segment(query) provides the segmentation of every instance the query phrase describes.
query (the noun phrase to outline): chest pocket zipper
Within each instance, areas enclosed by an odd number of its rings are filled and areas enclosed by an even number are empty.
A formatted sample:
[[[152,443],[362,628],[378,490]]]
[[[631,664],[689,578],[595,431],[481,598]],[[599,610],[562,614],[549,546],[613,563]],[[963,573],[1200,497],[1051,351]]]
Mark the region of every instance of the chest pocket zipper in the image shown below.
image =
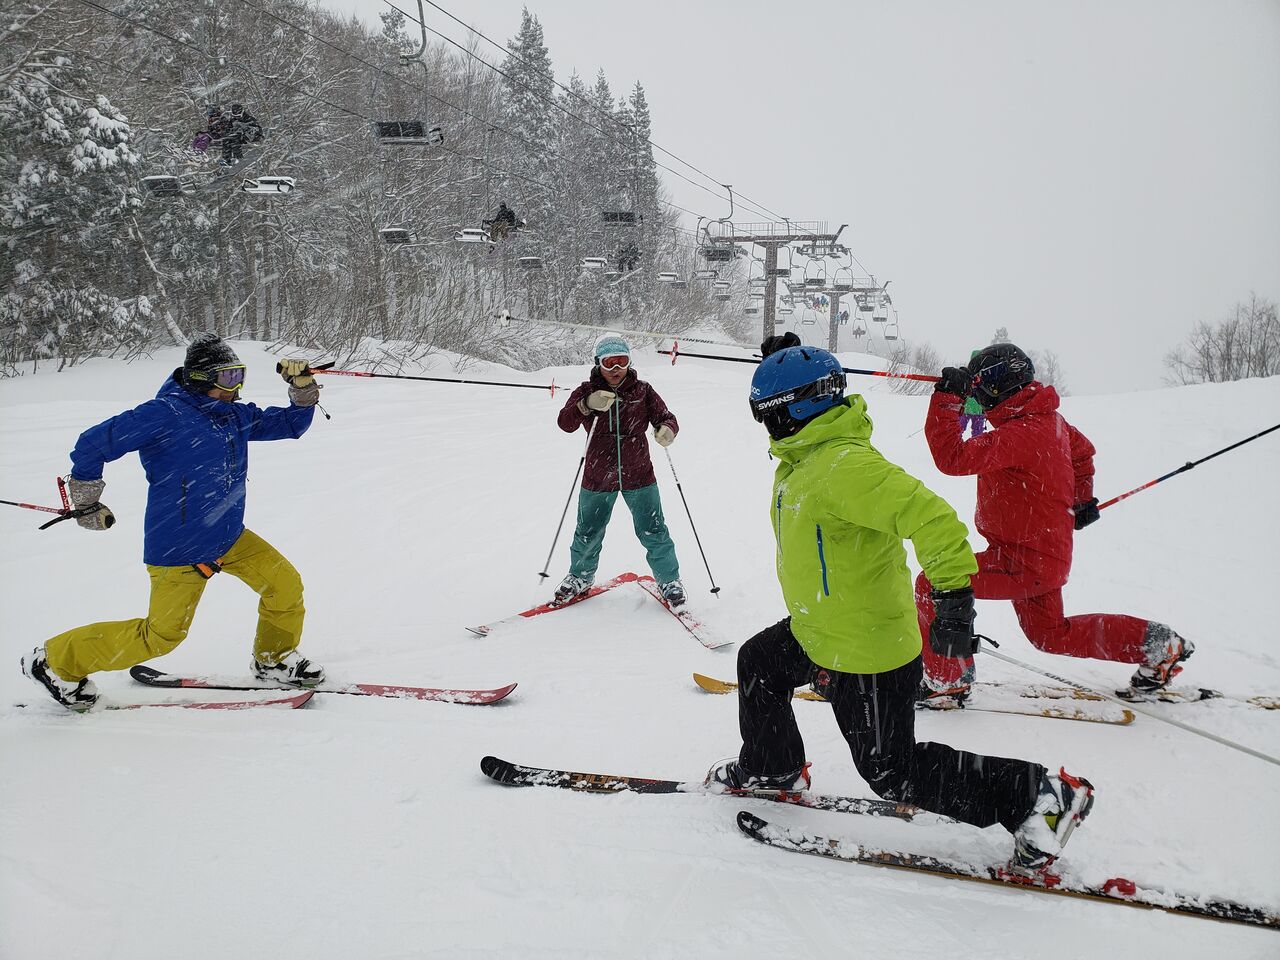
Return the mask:
[[[822,577],[822,586],[824,596],[829,596],[828,572],[825,560],[824,546],[821,525],[816,525],[816,536],[818,555],[820,562]]]

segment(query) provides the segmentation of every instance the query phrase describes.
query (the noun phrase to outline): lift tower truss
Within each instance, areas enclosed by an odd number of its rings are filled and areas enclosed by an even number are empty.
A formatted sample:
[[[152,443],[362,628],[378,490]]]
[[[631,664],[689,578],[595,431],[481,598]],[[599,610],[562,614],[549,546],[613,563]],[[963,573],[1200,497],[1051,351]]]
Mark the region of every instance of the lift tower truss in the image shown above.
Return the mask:
[[[774,335],[777,296],[778,262],[778,248],[795,244],[803,244],[817,252],[835,251],[839,249],[838,238],[848,224],[843,224],[832,234],[826,222],[783,221],[752,224],[725,224],[731,231],[708,231],[709,238],[717,245],[754,244],[765,248],[765,275],[766,281],[762,327],[762,340]],[[707,227],[715,227],[715,221]],[[785,268],[782,272],[790,274]]]

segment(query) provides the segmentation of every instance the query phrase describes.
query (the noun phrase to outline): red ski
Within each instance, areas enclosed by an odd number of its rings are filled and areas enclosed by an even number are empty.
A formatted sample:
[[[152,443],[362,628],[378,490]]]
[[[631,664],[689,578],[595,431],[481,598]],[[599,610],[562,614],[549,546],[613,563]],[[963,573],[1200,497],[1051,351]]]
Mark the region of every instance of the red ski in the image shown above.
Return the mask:
[[[474,705],[486,705],[496,703],[508,696],[517,687],[515,683],[492,689],[459,689],[359,683],[351,684],[331,684],[325,683],[305,691],[304,696],[309,698],[312,693],[324,693],[438,701]],[[178,676],[161,672],[144,665],[131,667],[129,672],[133,680],[155,687],[237,690],[247,691],[254,690],[293,689],[274,684],[258,682],[250,678],[207,676]]]
[[[732,644],[732,640],[712,637],[700,620],[687,609],[671,607],[661,594],[653,577],[639,577],[636,582],[678,620],[692,636],[709,649],[715,649]]]
[[[131,710],[158,707],[211,710],[237,710],[262,707],[283,707],[295,709],[305,706],[313,697],[315,691],[305,690],[283,697],[255,700],[217,701],[193,701],[189,700],[131,703],[117,703],[101,700],[89,711],[68,711],[72,712],[93,713],[103,711]],[[28,704],[17,704],[19,708]]]
[[[642,577],[636,573],[626,572],[602,584],[594,585],[582,594],[563,603],[549,602],[487,624],[465,628],[477,636],[487,636],[496,628],[501,625],[561,610],[599,595],[619,585],[646,579],[652,581],[652,577]]]

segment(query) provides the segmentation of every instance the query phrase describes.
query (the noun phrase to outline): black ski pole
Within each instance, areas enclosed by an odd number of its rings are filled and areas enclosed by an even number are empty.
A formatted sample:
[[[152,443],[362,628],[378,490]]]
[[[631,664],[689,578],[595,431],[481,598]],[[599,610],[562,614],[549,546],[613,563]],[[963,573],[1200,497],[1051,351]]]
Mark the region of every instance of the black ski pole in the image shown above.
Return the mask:
[[[701,555],[712,586],[711,593],[718,595],[720,587],[716,585],[696,529],[690,510],[668,449],[664,448],[675,481],[683,503]]]
[[[904,379],[922,382],[937,383],[941,378],[931,375],[888,372],[857,368],[841,367],[843,372],[852,374],[893,379]],[[757,365],[761,362],[761,358],[744,358],[679,351],[678,356],[708,359],[730,362],[748,363]],[[673,356],[673,364],[677,351],[657,350],[658,354]]]
[[[545,579],[549,576],[548,570],[551,559],[576,489],[578,484],[578,478],[583,469],[587,453],[595,427],[600,418],[598,416],[593,418],[592,424],[589,430],[586,444],[575,473],[574,479],[547,558],[542,571],[538,574],[540,578]]]
[[[1202,458],[1188,463],[1166,474],[1148,482],[1134,489],[1099,504],[1098,509],[1104,509],[1172,477],[1189,470],[1198,465],[1272,432],[1280,429],[1280,423],[1247,438],[1230,445]]]

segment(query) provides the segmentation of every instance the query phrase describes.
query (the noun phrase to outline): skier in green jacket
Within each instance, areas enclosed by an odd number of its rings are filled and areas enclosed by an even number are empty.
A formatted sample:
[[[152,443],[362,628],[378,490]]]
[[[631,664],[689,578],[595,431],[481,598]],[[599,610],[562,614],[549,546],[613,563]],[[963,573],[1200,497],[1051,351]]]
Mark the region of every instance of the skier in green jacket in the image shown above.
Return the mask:
[[[771,454],[778,462],[770,511],[776,542],[777,574],[790,616],[747,640],[738,655],[739,719],[743,743],[739,756],[715,765],[706,781],[739,792],[800,791],[810,785],[804,745],[790,705],[794,688],[809,684],[829,702],[861,776],[878,795],[983,827],[999,823],[1015,835],[1012,869],[1026,874],[1046,870],[1092,805],[1093,789],[1088,780],[1029,761],[977,755],[934,742],[917,743],[914,732],[915,698],[922,674],[921,641],[903,540],[909,539],[934,588],[937,610],[928,641],[946,657],[975,653],[973,597],[968,578],[978,570],[964,525],[946,502],[880,454],[870,443],[872,425],[862,396],[844,396],[845,377],[839,362],[827,351],[799,345],[793,334],[765,341],[749,397],[753,415],[769,429]]]

